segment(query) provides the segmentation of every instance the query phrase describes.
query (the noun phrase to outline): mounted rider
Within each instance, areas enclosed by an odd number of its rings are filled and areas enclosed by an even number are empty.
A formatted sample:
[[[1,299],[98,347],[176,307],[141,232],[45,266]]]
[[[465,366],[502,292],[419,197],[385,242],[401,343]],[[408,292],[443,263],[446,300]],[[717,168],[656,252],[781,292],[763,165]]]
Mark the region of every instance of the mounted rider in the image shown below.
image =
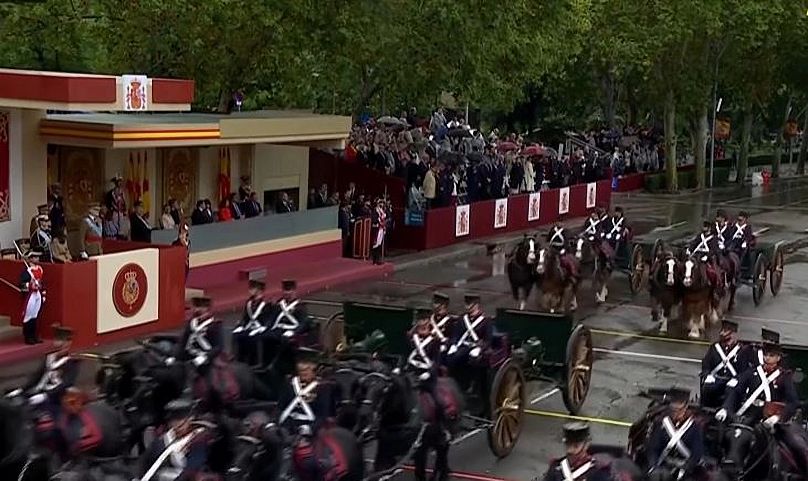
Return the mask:
[[[612,481],[618,479],[610,463],[596,458],[589,451],[591,440],[590,430],[588,424],[579,422],[564,424],[563,431],[563,440],[566,450],[566,456],[562,458],[551,461],[548,470],[544,476],[542,481]]]
[[[429,322],[431,327],[431,334],[438,338],[441,348],[441,352],[445,352],[448,348],[448,343],[454,329],[456,319],[449,312],[449,305],[450,299],[447,294],[440,292],[434,292],[432,302],[432,312],[429,318]]]
[[[706,269],[707,276],[714,294],[714,299],[721,296],[719,290],[723,289],[723,283],[721,279],[720,269],[717,265],[716,260],[720,252],[717,239],[712,230],[712,224],[707,221],[703,222],[701,232],[691,241],[687,249],[688,255],[702,262]]]
[[[717,242],[719,266],[726,275],[728,281],[734,283],[740,272],[740,259],[735,252],[731,249],[732,243],[733,230],[734,226],[728,222],[727,213],[723,210],[719,209],[716,213],[715,222],[713,226],[713,233]]]
[[[602,220],[597,210],[590,212],[589,217],[585,221],[581,232],[578,236],[576,248],[576,257],[582,254],[582,244],[585,239],[596,251],[601,251],[609,260],[613,254],[611,245],[604,241],[605,234],[603,230]]]
[[[561,219],[557,219],[553,226],[547,234],[547,242],[550,248],[558,254],[562,270],[566,273],[566,275],[572,278],[573,282],[577,283],[579,279],[579,272],[573,255],[568,250],[569,243],[565,229],[561,223]]]
[[[701,384],[701,402],[704,407],[718,408],[724,403],[727,389],[734,389],[738,384],[740,376],[755,365],[753,349],[739,342],[738,337],[738,323],[728,320],[723,320],[719,334],[719,341],[710,346],[702,361],[702,368],[700,376]]]
[[[669,390],[666,397],[669,401],[669,407],[664,416],[660,417],[653,427],[648,443],[647,449],[649,465],[648,479],[656,481],[671,481],[680,479],[692,473],[699,468],[703,460],[704,448],[704,434],[702,426],[695,418],[689,408],[690,390],[674,388]]]
[[[737,220],[732,230],[728,248],[737,255],[741,264],[752,248],[754,248],[756,243],[756,238],[752,229],[751,225],[748,224],[748,213],[742,210],[738,215]]]
[[[200,373],[204,372],[213,360],[217,358],[224,350],[224,336],[222,324],[213,315],[210,309],[212,301],[209,297],[196,297],[192,299],[193,310],[191,319],[187,322],[175,354],[176,359],[183,361],[190,360]],[[175,358],[168,358],[165,363],[169,365],[173,364]]]
[[[452,371],[453,377],[470,389],[475,381],[485,384],[484,378],[488,368],[487,363],[489,347],[493,336],[494,321],[485,314],[481,305],[479,295],[470,293],[463,296],[467,312],[456,322],[447,353],[447,363]]]
[[[281,282],[282,298],[272,307],[269,317],[270,325],[269,334],[265,343],[265,355],[267,359],[277,359],[279,372],[285,374],[291,374],[295,367],[295,352],[297,346],[310,344],[306,338],[312,332],[312,325],[302,300],[298,298],[296,291],[297,287],[297,281],[288,279]]]
[[[416,374],[418,385],[422,392],[430,396],[436,409],[438,418],[442,419],[446,411],[443,405],[442,398],[437,391],[437,379],[440,375],[443,358],[444,346],[441,342],[440,337],[436,336],[434,325],[431,319],[432,311],[428,309],[417,309],[415,323],[409,334],[412,349],[407,359],[407,368]]]
[[[339,395],[333,384],[320,378],[317,371],[318,365],[317,361],[310,357],[301,357],[296,364],[296,373],[285,387],[281,393],[279,407],[282,408],[278,423],[292,434],[298,434],[304,437],[311,437],[328,421],[334,418],[339,400]]]
[[[608,222],[603,226],[604,236],[605,239],[612,249],[612,258],[615,253],[619,252],[623,242],[630,237],[631,233],[630,229],[626,221],[622,207],[619,206],[615,207],[613,215],[610,217]]]
[[[253,365],[262,363],[262,351],[263,335],[268,327],[269,312],[271,307],[264,298],[265,282],[257,280],[249,280],[249,297],[245,304],[241,320],[232,331],[237,360],[246,363]]]
[[[138,471],[139,479],[160,481],[167,480],[192,480],[206,472],[212,438],[208,430],[204,427],[193,427],[192,422],[193,418],[192,413],[194,405],[190,400],[182,399],[170,401],[166,406],[167,424],[162,428],[162,432],[153,440],[149,448],[141,457]]]

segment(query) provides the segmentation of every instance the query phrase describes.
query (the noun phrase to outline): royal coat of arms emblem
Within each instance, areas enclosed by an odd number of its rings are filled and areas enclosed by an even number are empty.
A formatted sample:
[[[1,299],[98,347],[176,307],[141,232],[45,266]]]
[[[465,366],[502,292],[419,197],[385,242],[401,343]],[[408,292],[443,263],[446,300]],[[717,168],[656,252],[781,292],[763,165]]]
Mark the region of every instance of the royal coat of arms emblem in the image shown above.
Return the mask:
[[[113,303],[118,313],[125,317],[131,317],[137,314],[141,309],[145,302],[148,286],[146,273],[138,264],[131,263],[123,266],[116,275],[112,288]]]

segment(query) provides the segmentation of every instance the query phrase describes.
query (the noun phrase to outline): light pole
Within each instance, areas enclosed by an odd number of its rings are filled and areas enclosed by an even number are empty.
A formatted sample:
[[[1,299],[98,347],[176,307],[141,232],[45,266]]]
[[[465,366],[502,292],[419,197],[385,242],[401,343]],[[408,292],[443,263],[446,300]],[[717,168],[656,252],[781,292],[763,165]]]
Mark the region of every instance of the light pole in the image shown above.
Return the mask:
[[[715,143],[715,134],[716,120],[717,114],[720,110],[724,98],[719,98],[716,105],[715,99],[717,92],[717,81],[714,90],[713,104],[715,108],[713,110],[712,121],[710,165],[709,185],[711,189],[713,187],[714,171]]]

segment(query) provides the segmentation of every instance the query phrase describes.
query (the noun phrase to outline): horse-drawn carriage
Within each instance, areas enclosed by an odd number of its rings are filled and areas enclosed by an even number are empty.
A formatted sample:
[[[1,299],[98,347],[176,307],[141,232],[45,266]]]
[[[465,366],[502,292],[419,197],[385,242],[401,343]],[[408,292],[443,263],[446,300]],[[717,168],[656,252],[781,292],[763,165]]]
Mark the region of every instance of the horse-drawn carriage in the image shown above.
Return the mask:
[[[633,237],[629,237],[618,242],[615,250],[612,264],[614,269],[625,274],[629,283],[630,293],[635,294],[643,289],[645,281],[645,267],[642,247],[634,242]],[[594,255],[597,250],[591,248],[592,243],[595,239],[587,238],[580,234],[574,241],[574,251],[583,264],[591,264],[594,277],[601,269],[601,264],[603,261],[600,255]],[[582,249],[585,244],[590,244],[590,249]]]
[[[585,400],[590,386],[593,358],[591,333],[584,325],[575,325],[570,316],[529,311],[498,309],[495,321],[496,330],[488,363],[487,384],[469,400],[469,405],[477,405],[482,416],[464,415],[475,423],[474,428],[487,428],[489,447],[496,456],[504,457],[510,454],[520,435],[527,394],[527,380],[545,380],[553,382],[561,389],[566,407],[573,413],[578,413]],[[366,350],[398,356],[403,360],[410,351],[407,333],[411,328],[415,314],[413,308],[353,302],[345,302],[343,311],[333,316],[329,322],[343,323],[347,340],[363,340],[356,343],[345,342],[351,352]]]

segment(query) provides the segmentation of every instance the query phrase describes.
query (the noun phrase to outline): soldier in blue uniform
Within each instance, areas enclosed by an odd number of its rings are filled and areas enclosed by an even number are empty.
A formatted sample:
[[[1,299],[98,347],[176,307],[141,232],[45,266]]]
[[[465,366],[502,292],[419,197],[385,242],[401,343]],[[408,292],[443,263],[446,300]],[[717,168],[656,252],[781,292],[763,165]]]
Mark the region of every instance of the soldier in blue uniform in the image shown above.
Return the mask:
[[[186,325],[175,354],[176,359],[183,361],[191,361],[200,374],[204,374],[212,361],[217,358],[224,348],[224,336],[222,324],[213,315],[210,309],[211,305],[211,299],[207,297],[195,297],[192,301],[193,309],[192,316]],[[169,365],[173,364],[175,358],[170,358],[165,362]]]
[[[737,215],[737,220],[732,230],[730,240],[729,249],[737,255],[741,265],[743,265],[744,261],[751,249],[755,247],[756,241],[751,225],[748,224],[748,212],[742,211]]]
[[[181,481],[188,481],[193,480],[207,471],[207,464],[212,438],[210,433],[204,428],[200,427],[196,428],[191,424],[192,418],[193,403],[185,399],[178,399],[170,402],[166,405],[167,423],[162,429],[160,435],[154,438],[149,448],[142,456],[139,463],[138,473],[141,479]]]
[[[281,299],[273,305],[269,317],[269,331],[265,344],[265,358],[274,363],[278,373],[286,375],[292,373],[295,367],[295,351],[297,346],[313,344],[309,336],[312,332],[312,325],[302,300],[297,297],[296,293],[297,283],[293,280],[283,280],[281,285],[283,293]]]
[[[701,425],[694,417],[688,406],[690,398],[690,390],[674,388],[667,392],[667,398],[670,404],[668,410],[655,424],[648,442],[647,450],[649,463],[649,479],[655,481],[673,481],[694,473],[701,465],[704,452],[704,433]]]
[[[726,211],[719,209],[716,213],[714,224],[712,228],[712,232],[716,239],[718,251],[725,252],[729,248],[732,237],[732,226],[728,221]]]
[[[335,418],[340,395],[338,391],[332,383],[319,377],[317,371],[317,361],[307,356],[299,359],[296,365],[296,373],[281,392],[279,406],[281,411],[278,423],[292,434],[297,434],[307,437],[313,436],[319,428],[324,426]]]
[[[579,281],[579,273],[577,268],[577,264],[574,259],[572,254],[568,250],[568,242],[566,230],[561,223],[561,218],[555,221],[553,226],[547,234],[547,242],[551,249],[554,249],[560,257],[560,265],[567,275],[573,278],[574,282]]]
[[[542,481],[612,481],[617,479],[610,463],[596,458],[589,452],[591,440],[589,425],[578,421],[564,425],[563,430],[563,440],[566,450],[566,456],[562,458],[553,460],[544,476]]]
[[[254,365],[262,363],[263,336],[268,327],[269,312],[271,308],[264,298],[265,282],[257,280],[249,280],[249,292],[250,296],[246,302],[241,320],[233,330],[233,343],[236,349],[236,357],[238,361]]]
[[[448,348],[448,341],[452,334],[456,320],[449,312],[449,306],[450,298],[445,293],[437,292],[433,294],[433,308],[432,313],[429,319],[431,328],[431,334],[438,338],[441,348],[441,352],[445,353]]]
[[[736,387],[740,377],[756,363],[754,358],[755,354],[751,348],[739,342],[738,337],[738,323],[728,320],[723,320],[719,334],[719,340],[709,348],[702,361],[702,368],[700,376],[701,384],[701,402],[703,406],[715,408],[722,406],[725,398],[725,391]]]
[[[609,219],[609,220],[603,228],[606,241],[611,244],[614,252],[618,252],[620,245],[629,235],[630,230],[627,224],[622,207],[615,207],[613,215]]]
[[[465,294],[464,300],[466,307],[466,313],[456,322],[447,353],[447,361],[454,377],[471,391],[476,380],[478,388],[485,387],[484,377],[487,370],[487,353],[493,334],[494,322],[484,312],[480,303],[480,296],[476,294]]]

